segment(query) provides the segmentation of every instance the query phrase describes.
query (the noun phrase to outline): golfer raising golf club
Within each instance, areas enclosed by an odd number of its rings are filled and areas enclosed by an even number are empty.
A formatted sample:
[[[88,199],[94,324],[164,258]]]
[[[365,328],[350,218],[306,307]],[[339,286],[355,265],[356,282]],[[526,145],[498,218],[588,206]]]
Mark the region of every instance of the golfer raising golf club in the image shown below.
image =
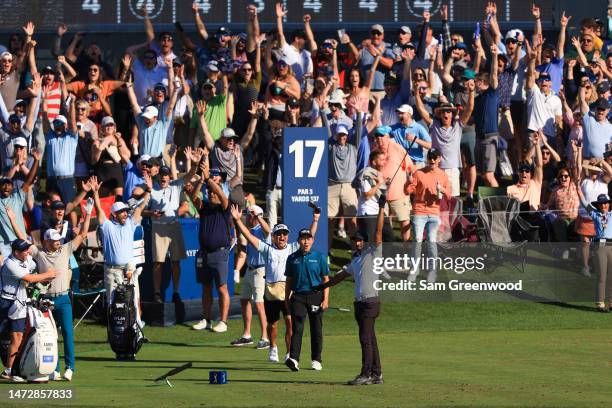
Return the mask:
[[[235,225],[253,247],[257,248],[264,258],[266,282],[264,296],[264,306],[267,319],[267,331],[270,342],[269,355],[269,361],[279,362],[277,342],[277,323],[282,312],[285,319],[285,341],[287,353],[285,357],[285,361],[289,358],[289,354],[292,330],[291,329],[291,317],[285,301],[285,288],[286,280],[285,273],[287,257],[300,248],[298,242],[288,243],[289,229],[285,224],[276,224],[272,230],[272,241],[271,245],[255,237],[241,220],[241,212],[237,206],[231,205],[231,212]],[[310,230],[313,237],[315,236],[321,209],[315,206]]]
[[[374,243],[365,243],[363,237],[358,233],[352,238],[355,243],[356,251],[349,265],[327,282],[321,285],[318,289],[323,289],[336,285],[350,276],[354,276],[355,286],[355,316],[359,329],[359,336],[362,353],[362,366],[360,374],[347,383],[351,385],[383,384],[383,380],[380,359],[375,331],[375,320],[378,316],[380,311],[380,302],[378,296],[378,292],[374,287],[374,282],[381,278],[373,272],[374,258],[382,258],[382,233],[384,221],[384,209],[386,202],[386,196],[382,194],[378,201],[379,206]]]

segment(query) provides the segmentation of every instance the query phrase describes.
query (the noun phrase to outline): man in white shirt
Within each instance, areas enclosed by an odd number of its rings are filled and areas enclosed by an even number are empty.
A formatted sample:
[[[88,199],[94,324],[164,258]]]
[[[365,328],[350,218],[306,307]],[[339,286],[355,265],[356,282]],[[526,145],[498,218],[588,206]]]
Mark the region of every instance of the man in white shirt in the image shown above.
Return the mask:
[[[536,80],[535,75],[535,57],[530,60],[527,76],[526,88],[527,94],[527,127],[529,132],[536,132],[540,129],[542,129],[550,144],[554,144],[555,138],[558,133],[562,128],[562,105],[561,101],[554,93],[552,89],[552,81],[550,75],[546,72],[542,72]]]
[[[284,60],[290,65],[298,82],[301,82],[305,74],[313,75],[313,64],[310,52],[304,49],[306,42],[306,33],[302,30],[293,31],[290,38],[291,44],[287,43],[283,29],[283,17],[287,14],[287,10],[283,9],[282,3],[276,3],[277,28],[281,50],[284,56]]]

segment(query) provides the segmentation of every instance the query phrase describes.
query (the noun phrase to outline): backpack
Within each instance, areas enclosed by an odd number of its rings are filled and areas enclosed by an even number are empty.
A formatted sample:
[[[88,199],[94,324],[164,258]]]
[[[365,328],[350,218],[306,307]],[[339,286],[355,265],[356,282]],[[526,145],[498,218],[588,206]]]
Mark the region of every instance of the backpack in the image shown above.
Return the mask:
[[[137,322],[134,294],[134,285],[130,284],[121,284],[116,287],[108,313],[108,325],[107,330],[108,336],[108,340],[112,350],[117,354],[136,354],[140,349],[145,340],[143,332]]]

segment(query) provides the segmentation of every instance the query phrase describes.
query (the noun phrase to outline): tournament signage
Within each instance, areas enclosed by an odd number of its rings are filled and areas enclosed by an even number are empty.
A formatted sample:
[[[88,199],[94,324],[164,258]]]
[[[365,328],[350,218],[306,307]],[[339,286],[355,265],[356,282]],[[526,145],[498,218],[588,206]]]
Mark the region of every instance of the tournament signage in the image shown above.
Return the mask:
[[[328,134],[326,128],[299,128],[291,127],[284,130],[282,165],[282,178],[283,200],[282,206],[283,222],[288,225],[291,232],[289,238],[290,242],[295,241],[299,230],[303,228],[309,228],[311,223],[313,210],[308,204],[313,203],[320,207],[321,213],[313,249],[327,254],[327,204],[328,182],[328,149],[327,142]]]
[[[47,0],[33,0],[28,2],[27,11],[9,7],[0,17],[1,29],[11,30],[20,28],[21,22],[31,18],[39,28],[54,30],[58,21],[62,21],[72,27],[96,26],[99,30],[119,30],[116,26],[128,24],[141,26],[143,17],[142,10],[146,8],[150,19],[156,24],[172,24],[178,21],[187,25],[193,23],[192,0],[59,0],[52,3],[54,7],[49,9]],[[340,28],[356,24],[373,23],[404,23],[413,24],[421,21],[423,12],[428,10],[432,15],[432,21],[438,21],[441,4],[448,4],[450,21],[458,23],[473,23],[478,16],[482,16],[485,2],[480,0],[286,0],[282,1],[289,10],[284,22],[301,24],[303,14],[312,14],[314,24],[329,23],[340,24]],[[213,25],[243,24],[247,21],[246,4],[253,4],[257,7],[261,23],[275,23],[274,0],[195,0],[205,24]],[[531,10],[532,0],[506,0],[498,3],[498,18],[499,22],[520,21],[532,21]],[[537,0],[543,15],[552,15],[553,0]]]

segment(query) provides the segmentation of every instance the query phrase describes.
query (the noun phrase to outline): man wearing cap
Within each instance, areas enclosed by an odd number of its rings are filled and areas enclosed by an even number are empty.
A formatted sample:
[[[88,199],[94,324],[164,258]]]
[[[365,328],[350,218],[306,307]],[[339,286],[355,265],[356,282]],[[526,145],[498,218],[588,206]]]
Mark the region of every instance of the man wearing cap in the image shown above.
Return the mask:
[[[612,105],[609,100],[600,97],[595,104],[595,111],[590,111],[586,99],[586,91],[585,87],[580,87],[579,92],[579,96],[580,110],[583,115],[583,158],[603,158],[604,153],[607,145],[612,139],[612,125],[608,119]]]
[[[344,111],[345,105],[344,99],[347,95],[340,89],[336,89],[331,95],[328,103],[329,109],[321,109],[321,116],[323,124],[328,130],[330,136],[335,134],[336,128],[339,124],[345,125],[348,130],[352,129],[354,124],[352,119],[348,117]]]
[[[227,174],[230,190],[230,201],[237,204],[242,207],[244,205],[243,176],[244,161],[243,154],[243,148],[240,143],[240,137],[236,134],[232,128],[226,128],[222,130],[219,140],[214,141],[208,130],[205,122],[201,118],[201,124],[204,135],[205,143],[210,152],[209,158],[210,166],[218,168]],[[248,131],[254,131],[254,127],[250,127]]]
[[[473,80],[465,80],[465,85],[467,92],[467,103],[461,111],[460,115],[457,115],[458,110],[450,103],[442,104],[435,109],[435,115],[433,119],[423,107],[422,99],[417,96],[417,110],[419,110],[423,119],[429,127],[429,131],[432,141],[431,146],[437,150],[441,156],[439,166],[446,174],[449,180],[451,189],[450,194],[455,197],[460,196],[460,171],[462,166],[461,159],[461,144],[464,128],[469,122],[474,106],[475,84]]]
[[[61,101],[62,97],[61,82],[58,80],[55,69],[50,66],[45,66],[41,72],[42,90],[43,90],[42,99],[47,103],[48,117],[51,122],[60,114],[61,108]]]
[[[409,175],[414,171],[414,166],[412,161],[403,147],[390,138],[391,128],[387,126],[378,126],[375,131],[375,147],[382,152],[385,158],[382,170],[384,179],[387,184],[387,201],[390,210],[400,224],[402,240],[407,242],[410,238],[410,216],[411,206],[410,197],[404,193],[404,188],[408,180]]]
[[[428,165],[415,173],[412,180],[405,190],[408,195],[414,193],[414,211],[412,219],[415,239],[414,256],[417,260],[421,258],[421,249],[424,231],[427,237],[429,258],[437,258],[437,232],[440,225],[440,200],[445,197],[448,201],[451,197],[451,187],[446,173],[439,167],[442,153],[433,147],[427,154]],[[426,265],[431,267],[428,271],[427,282],[436,282],[436,265]],[[415,282],[419,273],[418,262],[414,262],[414,269],[410,271],[409,280]]]
[[[563,80],[564,56],[564,51],[567,25],[572,16],[567,17],[563,11],[560,21],[560,29],[557,42],[556,47],[552,44],[548,43],[544,44],[542,48],[542,63],[536,67],[536,71],[541,73],[545,72],[548,73],[551,79],[551,88],[555,93],[559,93]]]
[[[329,164],[328,187],[328,220],[329,226],[328,231],[329,237],[328,241],[330,248],[332,243],[334,230],[333,226],[340,211],[340,207],[342,207],[342,214],[346,219],[346,225],[349,235],[352,235],[356,229],[356,222],[355,218],[357,211],[357,196],[355,191],[351,184],[357,173],[357,158],[360,139],[353,134],[352,143],[349,143],[349,129],[340,123],[336,128],[336,132],[335,137],[329,139]]]
[[[34,128],[34,124],[36,119],[37,109],[39,99],[36,97],[31,99],[28,109],[26,118],[24,122],[21,116],[15,113],[7,115],[7,122],[3,121],[4,126],[0,127],[0,145],[1,143],[0,156],[2,167],[10,165],[14,154],[14,143],[16,139],[21,138],[25,139],[27,144],[25,152],[29,152],[32,142],[32,132]],[[4,105],[3,104],[0,97],[0,105]],[[25,111],[25,103],[24,105],[24,113]]]
[[[355,282],[354,295],[355,318],[359,328],[359,337],[362,354],[362,364],[360,374],[354,379],[348,382],[349,385],[360,385],[379,384],[383,383],[381,364],[375,331],[375,321],[380,312],[380,302],[376,283],[381,278],[374,270],[374,259],[383,257],[382,249],[385,199],[384,195],[378,199],[379,211],[376,219],[375,240],[370,243],[365,242],[364,237],[358,232],[352,238],[356,249],[349,264],[322,286],[331,287],[352,276]]]
[[[158,157],[162,155],[166,146],[168,133],[173,124],[173,112],[176,102],[178,93],[178,89],[174,89],[165,111],[159,112],[158,108],[150,105],[146,107],[143,112],[136,99],[132,83],[127,82],[126,85],[129,99],[138,129],[138,139],[131,142],[138,142],[139,154],[145,154],[154,157]]]
[[[603,81],[597,85],[596,92],[597,90],[598,99],[603,99],[608,101],[612,106],[612,93],[610,87],[610,81]],[[612,123],[612,111],[608,113],[607,119]],[[592,111],[596,109],[596,102],[590,105]]]
[[[318,290],[320,286],[329,280],[329,267],[325,256],[321,253],[311,250],[314,239],[310,229],[304,228],[299,231],[298,236],[299,249],[288,256],[285,269],[286,282],[285,295],[285,300],[291,316],[292,326],[292,332],[289,357],[284,363],[293,371],[298,371],[304,325],[307,315],[310,325],[311,351],[311,367],[315,370],[322,370],[323,324],[323,313],[328,309],[329,295],[329,289]]]
[[[525,162],[519,163],[519,179],[516,184],[507,187],[507,195],[516,199],[521,203],[528,203],[530,211],[537,211],[540,207],[543,176],[543,164],[540,138],[544,137],[541,131],[531,136],[531,144],[535,151],[535,160],[533,164]]]
[[[287,12],[281,3],[276,3],[275,9],[276,17],[276,23],[280,47],[287,64],[290,65],[298,82],[302,82],[304,75],[312,75],[313,71],[313,64],[310,52],[305,49],[307,35],[304,30],[296,30],[291,33],[290,44],[286,41],[283,28],[283,17],[286,17]],[[303,22],[309,30],[310,20],[305,18]]]
[[[253,301],[258,314],[261,328],[261,338],[257,345],[257,349],[264,349],[269,348],[270,344],[267,332],[267,323],[264,304],[265,278],[265,261],[262,254],[241,235],[240,240],[241,248],[246,248],[246,250],[241,250],[236,261],[234,272],[235,276],[246,262],[247,268],[242,284],[240,297],[244,329],[241,337],[231,342],[232,345],[237,346],[248,345],[253,344],[251,333],[252,312],[251,301]],[[270,228],[263,218],[263,209],[256,205],[252,205],[248,208],[247,219],[247,223],[250,233],[261,241],[265,241],[269,235]]]
[[[63,202],[71,202],[74,198],[76,194],[76,188],[74,175],[75,169],[76,153],[78,142],[75,111],[75,102],[73,97],[70,104],[69,119],[62,115],[57,115],[50,126],[46,102],[42,102],[43,128],[46,140],[47,168],[47,186],[51,189],[59,189]]]
[[[227,76],[223,74],[221,78],[223,86],[221,93],[217,93],[217,89],[213,81],[207,80],[203,83],[200,90],[201,98],[195,105],[190,124],[190,140],[194,140],[197,146],[200,140],[206,142],[201,123],[203,119],[210,134],[213,140],[219,139],[222,130],[227,127],[227,123],[231,120],[230,111],[233,111],[233,97],[229,90]]]
[[[0,272],[2,286],[0,296],[0,325],[8,324],[10,328],[11,342],[8,349],[7,366],[0,376],[3,379],[10,379],[14,382],[24,382],[22,378],[11,374],[12,366],[21,344],[26,326],[26,314],[25,303],[27,299],[26,287],[29,283],[46,282],[56,277],[57,271],[52,269],[42,273],[34,273],[37,267],[30,254],[31,243],[22,239],[14,239],[10,244],[10,255],[5,259]]]
[[[15,223],[24,234],[26,230],[23,215],[23,208],[27,198],[27,194],[35,180],[41,158],[41,154],[37,151],[33,149],[33,153],[34,162],[24,182],[20,188],[15,188],[11,179],[5,178],[0,179],[0,255],[7,257],[10,253],[10,243],[18,237],[13,230],[12,223],[6,212],[6,208],[10,208],[15,215]]]
[[[406,26],[402,26],[398,29],[397,36],[397,41],[393,44],[392,49],[395,56],[395,61],[401,61],[404,48],[407,44],[411,43],[412,35],[410,27]]]
[[[395,141],[403,147],[408,153],[411,159],[414,162],[416,170],[425,166],[424,150],[430,150],[432,140],[426,129],[420,124],[413,120],[413,108],[407,104],[403,104],[396,109],[399,121],[391,126],[392,131],[391,135]]]
[[[136,161],[136,165],[130,160],[124,163],[124,187],[123,198],[126,202],[131,196],[132,192],[135,187],[144,183],[144,175],[149,174],[150,162],[151,157],[148,155],[141,155]]]
[[[258,249],[264,258],[265,268],[265,282],[264,304],[267,321],[267,331],[270,344],[268,359],[273,362],[279,362],[277,342],[277,324],[282,311],[284,316],[285,326],[285,342],[287,353],[285,357],[285,361],[289,358],[290,346],[292,334],[292,324],[286,296],[286,262],[290,254],[298,250],[300,246],[298,242],[289,243],[288,239],[290,231],[285,224],[276,224],[272,230],[271,243],[259,239],[251,233],[241,220],[241,212],[237,206],[232,206],[231,211],[232,217],[237,228],[252,246]],[[313,216],[309,232],[313,239],[316,234],[320,213],[320,209],[313,209]]]
[[[57,326],[61,328],[64,346],[65,370],[63,378],[70,381],[75,369],[75,359],[72,320],[72,307],[69,294],[72,270],[70,264],[70,259],[83,242],[89,231],[91,216],[94,204],[90,197],[85,208],[86,216],[78,234],[71,240],[65,240],[61,233],[54,229],[48,229],[44,232],[42,245],[40,249],[33,245],[30,250],[31,255],[37,264],[40,274],[49,271],[54,271],[57,275],[52,281],[44,296],[54,302],[52,313]],[[50,377],[51,380],[60,380],[60,364],[58,359],[57,367]]]
[[[153,25],[149,16],[147,6],[141,8],[146,36],[146,41],[154,51],[158,53],[158,65],[165,66],[168,58],[172,61],[177,57],[173,52],[173,46],[174,44],[172,34],[166,31],[159,33],[156,41]]]
[[[384,29],[382,25],[378,24],[373,24],[370,29],[370,38],[364,41],[365,46],[360,50],[350,41],[348,45],[354,59],[362,71],[362,75],[364,78],[369,76],[370,69],[373,64],[376,57],[380,56],[380,60],[376,70],[373,83],[371,85],[371,90],[370,94],[377,94],[382,98],[384,95],[384,82],[385,76],[392,68],[395,56],[390,46],[384,42]]]
[[[166,166],[162,166],[159,171],[159,182],[154,185],[150,194],[150,200],[142,216],[151,217],[152,224],[153,272],[154,302],[163,303],[161,288],[163,266],[168,257],[171,262],[173,292],[172,301],[176,303],[181,301],[179,293],[180,275],[180,261],[186,257],[182,228],[178,220],[178,210],[180,206],[180,197],[185,181],[189,181],[195,175],[201,156],[199,152],[191,155],[187,159],[192,161],[190,171],[182,178],[174,180],[171,169]]]
[[[4,167],[3,172],[7,178],[12,179],[16,187],[21,187],[33,164],[33,158],[28,156],[27,149],[28,145],[26,139],[22,137],[18,137],[13,141],[14,153],[11,163],[9,166]]]
[[[410,98],[410,73],[411,61],[414,56],[414,51],[411,57],[409,53],[402,53],[401,58],[402,63],[400,72],[396,72],[396,75],[391,74],[385,77],[384,84],[384,88],[385,94],[380,103],[380,107],[382,111],[382,117],[381,119],[382,125],[391,126],[398,122],[399,117],[396,110]],[[415,47],[410,44],[406,47],[412,47],[413,52]],[[397,61],[393,66],[399,68]]]
[[[111,206],[110,219],[107,218],[100,201],[99,193],[100,185],[95,177],[91,178],[91,184],[97,217],[102,235],[102,244],[104,256],[104,282],[108,304],[110,304],[114,290],[118,284],[123,283],[126,278],[130,281],[133,271],[129,269],[129,265],[133,260],[133,249],[134,233],[136,226],[140,224],[143,210],[149,200],[152,183],[150,177],[145,177],[147,188],[142,203],[134,209],[130,216],[129,212],[130,208],[125,203],[118,201]],[[135,293],[139,295],[139,288],[138,279],[133,280]]]
[[[557,137],[561,137],[562,128],[563,124],[562,119],[562,103],[558,96],[555,95],[552,89],[552,80],[549,72],[543,72],[536,78],[535,66],[537,57],[537,47],[533,47],[535,48],[529,56],[529,62],[525,87],[527,92],[527,130],[532,133],[542,129],[550,144],[556,143]]]

